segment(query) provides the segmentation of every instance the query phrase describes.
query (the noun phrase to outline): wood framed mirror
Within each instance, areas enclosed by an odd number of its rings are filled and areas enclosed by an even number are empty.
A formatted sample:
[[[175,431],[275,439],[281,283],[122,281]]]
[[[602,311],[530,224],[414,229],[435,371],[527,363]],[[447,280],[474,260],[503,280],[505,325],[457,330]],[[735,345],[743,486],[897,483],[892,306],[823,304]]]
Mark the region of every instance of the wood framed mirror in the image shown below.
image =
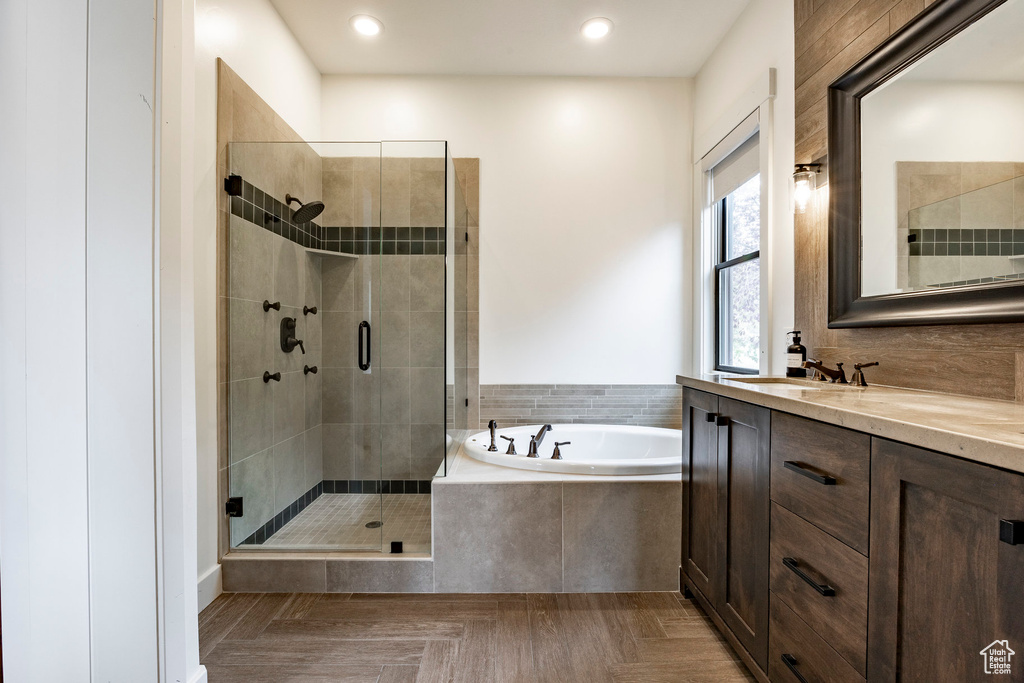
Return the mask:
[[[940,0],[833,83],[828,92],[828,148],[829,216],[828,311],[830,328],[868,327],[1024,321],[1024,61],[1024,0]]]

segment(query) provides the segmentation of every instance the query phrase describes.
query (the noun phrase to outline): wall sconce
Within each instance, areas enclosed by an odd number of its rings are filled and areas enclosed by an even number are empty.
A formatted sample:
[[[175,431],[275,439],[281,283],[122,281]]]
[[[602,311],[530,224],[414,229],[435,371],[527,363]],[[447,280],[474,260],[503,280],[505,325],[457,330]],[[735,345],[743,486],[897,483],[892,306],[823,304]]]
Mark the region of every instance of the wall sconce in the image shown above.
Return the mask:
[[[812,201],[817,184],[817,177],[820,173],[822,165],[817,163],[797,164],[793,176],[793,210],[795,214],[805,214]]]

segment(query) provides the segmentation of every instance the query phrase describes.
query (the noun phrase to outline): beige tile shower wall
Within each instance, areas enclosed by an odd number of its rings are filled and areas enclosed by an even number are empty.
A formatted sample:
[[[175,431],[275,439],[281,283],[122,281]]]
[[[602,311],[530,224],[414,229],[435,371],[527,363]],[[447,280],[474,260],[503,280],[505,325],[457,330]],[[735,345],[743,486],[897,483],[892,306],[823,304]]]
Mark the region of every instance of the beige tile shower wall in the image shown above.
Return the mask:
[[[324,277],[324,479],[431,479],[444,456],[445,361],[445,256],[441,254],[365,256],[344,260],[326,258]],[[445,227],[445,177],[444,158],[381,158],[324,158],[324,226]],[[357,368],[357,328],[371,309],[374,334],[372,370],[367,374]]]
[[[1024,401],[1024,324],[958,325],[830,330],[827,325],[827,202],[821,201],[810,211],[795,217],[795,321],[810,355],[828,362],[881,361],[884,380],[889,385]],[[805,164],[828,154],[826,93],[829,84],[926,8],[934,0],[795,0],[796,110],[795,162]]]
[[[441,158],[374,157],[326,157],[322,158],[323,174],[323,190],[326,206],[321,222],[326,226],[351,227],[445,227],[445,160]],[[381,193],[388,200],[381,206]]]
[[[680,429],[682,422],[681,391],[679,385],[482,385],[480,389],[481,416],[477,427],[484,429],[490,419],[496,420],[500,426],[553,423],[633,425]]]
[[[456,175],[455,210],[455,246],[456,290],[454,299],[455,307],[456,350],[455,387],[453,393],[453,415],[457,418],[452,427],[459,429],[472,429],[480,422],[479,361],[479,299],[480,227],[479,206],[480,158],[455,158],[453,161]],[[460,232],[468,239],[458,240]]]
[[[303,315],[303,306],[321,306],[320,256],[309,255],[303,247],[233,215],[229,224],[229,271],[227,281],[228,350],[226,391],[229,495],[243,497],[245,516],[230,519],[232,544],[238,543],[322,480],[321,431],[321,382],[319,374],[304,374],[304,365],[315,366],[321,362],[321,325],[319,315]],[[285,316],[296,320],[296,337],[304,341],[306,354],[297,349],[287,354],[280,347],[280,324]],[[263,299],[281,303],[281,310],[263,310]],[[281,373],[280,381],[264,382],[263,372]]]
[[[275,112],[222,61],[218,60],[217,178],[218,216],[217,224],[218,434],[219,499],[221,508],[230,494],[245,497],[245,517],[232,519],[221,516],[219,548],[221,557],[228,552],[230,538],[241,540],[321,479],[320,377],[302,374],[303,360],[316,365],[320,351],[320,319],[301,315],[302,305],[318,305],[320,290],[318,257],[307,257],[303,248],[230,214],[223,182],[229,171],[228,144],[235,141],[300,143],[287,145],[245,146],[244,157],[233,160],[252,183],[282,199],[285,193],[318,199],[321,192],[321,168],[318,156]],[[279,323],[285,315],[298,318],[300,337],[306,341],[307,355],[283,353],[279,344]],[[263,312],[262,300],[282,301],[282,311]],[[263,371],[282,372],[282,382],[263,383]]]

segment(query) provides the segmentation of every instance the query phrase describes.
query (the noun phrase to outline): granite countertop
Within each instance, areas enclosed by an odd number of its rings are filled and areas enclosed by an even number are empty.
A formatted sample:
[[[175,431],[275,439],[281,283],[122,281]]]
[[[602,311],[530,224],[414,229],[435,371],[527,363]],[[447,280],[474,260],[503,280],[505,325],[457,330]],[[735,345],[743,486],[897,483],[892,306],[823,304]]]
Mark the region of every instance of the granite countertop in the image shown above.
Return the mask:
[[[1024,474],[1024,403],[970,397],[880,386],[856,387],[792,378],[758,378],[754,383],[742,381],[750,377],[735,375],[680,376],[675,379],[681,385],[897,441],[1018,472]]]

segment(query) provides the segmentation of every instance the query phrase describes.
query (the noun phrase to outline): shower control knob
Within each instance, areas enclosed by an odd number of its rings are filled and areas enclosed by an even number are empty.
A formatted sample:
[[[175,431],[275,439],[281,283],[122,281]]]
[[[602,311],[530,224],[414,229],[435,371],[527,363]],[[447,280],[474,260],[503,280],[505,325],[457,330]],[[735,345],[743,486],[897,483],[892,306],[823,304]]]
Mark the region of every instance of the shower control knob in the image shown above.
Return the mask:
[[[266,313],[271,309],[275,310],[280,311],[281,307],[281,303],[279,302],[270,303],[268,299],[263,302],[263,309]]]
[[[279,382],[281,381],[281,373],[277,372],[272,374],[268,371],[265,371],[263,375],[263,382],[268,383],[272,380]]]
[[[318,371],[318,366],[311,366],[305,365],[303,371],[307,375],[311,373],[316,375]]]
[[[310,314],[317,315],[318,309],[316,306],[310,307],[303,306],[303,314],[306,315]]]

